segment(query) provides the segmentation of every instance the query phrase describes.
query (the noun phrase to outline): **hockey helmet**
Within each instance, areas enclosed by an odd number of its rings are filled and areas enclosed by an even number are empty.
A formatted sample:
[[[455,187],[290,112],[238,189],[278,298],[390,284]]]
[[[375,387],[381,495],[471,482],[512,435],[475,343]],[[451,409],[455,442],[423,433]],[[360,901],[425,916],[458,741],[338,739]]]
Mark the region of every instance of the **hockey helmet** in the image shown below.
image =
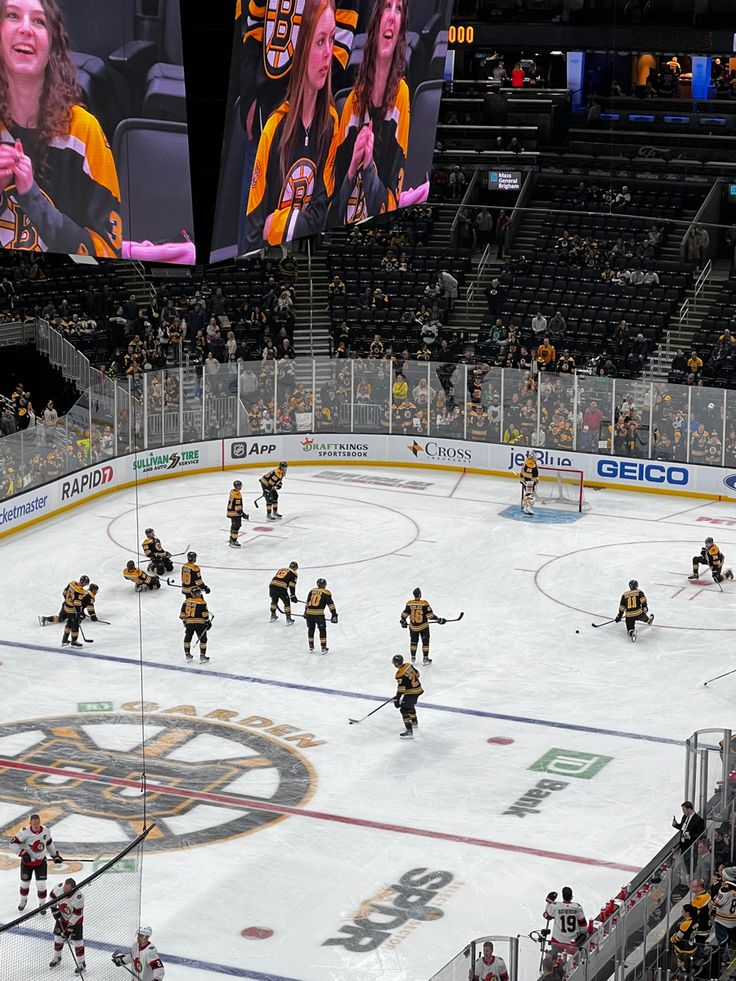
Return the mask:
[[[705,545],[709,547],[713,545],[715,540],[711,537],[707,537],[705,540]]]
[[[526,455],[526,459],[534,461],[535,463],[537,462],[537,458],[534,452],[530,450],[529,450]]]
[[[280,461],[279,464],[279,468],[285,471],[288,467],[288,463],[284,461]]]
[[[242,487],[242,481],[236,479],[233,483],[233,487],[239,491]]]
[[[393,665],[398,667],[404,664],[404,659],[402,655],[398,654],[393,656],[392,661]]]
[[[323,578],[319,578],[316,583],[317,587],[322,589],[326,588],[327,584],[325,579]]]
[[[80,585],[84,587],[88,586],[90,582],[89,577],[85,575],[82,575],[79,580]]]
[[[187,561],[190,562],[195,562],[197,558],[197,553],[193,551],[189,551],[187,554]]]
[[[89,591],[94,594],[95,594],[99,591],[99,587],[98,584],[94,583],[90,583],[89,587]]]
[[[129,560],[126,565],[126,569],[129,571],[133,571],[135,568],[135,563],[133,560]]]
[[[298,563],[296,561],[292,561],[291,563],[290,561],[289,568],[297,571],[298,567]]]
[[[137,936],[142,936],[148,939],[152,936],[152,928],[149,926],[140,926],[137,932]]]
[[[421,589],[418,587],[413,590],[413,595],[416,599],[421,598]]]
[[[632,589],[637,589],[639,584],[637,580],[633,579],[629,581],[629,588]]]
[[[145,529],[145,534],[148,536],[152,536],[154,533],[154,529],[150,528],[146,528],[148,529]]]

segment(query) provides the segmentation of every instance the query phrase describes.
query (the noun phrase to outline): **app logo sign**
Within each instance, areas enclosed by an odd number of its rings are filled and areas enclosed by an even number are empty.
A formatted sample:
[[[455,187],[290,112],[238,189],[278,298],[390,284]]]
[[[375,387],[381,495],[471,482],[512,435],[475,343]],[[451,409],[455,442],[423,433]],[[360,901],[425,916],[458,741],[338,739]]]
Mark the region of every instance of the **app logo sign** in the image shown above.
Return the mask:
[[[235,460],[241,460],[253,455],[259,456],[275,454],[277,448],[275,444],[256,441],[250,442],[243,440],[241,441],[236,441],[231,444],[231,458]]]
[[[104,465],[62,482],[61,501],[70,500],[83,495],[113,480],[113,467],[109,465]]]
[[[649,463],[629,461],[620,461],[613,459],[602,459],[597,461],[597,472],[600,477],[636,482],[667,485],[672,486],[686,486],[689,482],[689,472],[686,467],[665,465],[660,463]]]
[[[553,748],[528,768],[531,770],[559,776],[590,780],[600,772],[613,758],[609,756],[562,749]]]

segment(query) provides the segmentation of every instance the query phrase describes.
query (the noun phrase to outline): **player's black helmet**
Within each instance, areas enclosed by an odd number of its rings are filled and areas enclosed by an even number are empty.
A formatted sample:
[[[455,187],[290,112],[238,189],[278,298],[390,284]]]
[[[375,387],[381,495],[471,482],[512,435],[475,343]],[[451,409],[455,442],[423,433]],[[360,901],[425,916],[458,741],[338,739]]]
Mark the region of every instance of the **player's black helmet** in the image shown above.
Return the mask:
[[[145,534],[148,536],[152,536],[154,533],[154,529],[150,528],[146,528],[148,529],[145,529]]]
[[[90,581],[88,576],[84,575],[82,575],[79,581],[81,586],[85,587],[89,585]]]
[[[421,597],[421,589],[417,587],[413,591],[413,595],[416,599]]]
[[[242,487],[242,481],[236,479],[233,483],[233,487],[239,491]]]
[[[289,568],[297,571],[298,567],[298,563],[296,561],[292,561],[291,563],[290,561]]]
[[[98,584],[92,583],[90,583],[89,587],[89,591],[95,594],[99,591],[99,587]]]
[[[193,551],[189,551],[187,554],[187,561],[190,562],[195,562],[197,558],[197,553]]]
[[[128,560],[126,567],[128,571],[132,571],[135,567],[135,562],[132,560]]]
[[[288,463],[284,461],[280,461],[279,464],[279,468],[283,470],[284,470],[288,468]]]
[[[707,537],[705,540],[705,545],[709,547],[713,545],[714,541],[712,537]]]
[[[397,654],[393,656],[392,660],[392,664],[397,667],[403,665],[404,659],[402,655]]]
[[[629,581],[629,588],[632,589],[637,589],[639,585],[637,580],[633,579]]]
[[[319,578],[316,583],[317,587],[322,589],[326,588],[327,584],[325,579],[323,578]]]

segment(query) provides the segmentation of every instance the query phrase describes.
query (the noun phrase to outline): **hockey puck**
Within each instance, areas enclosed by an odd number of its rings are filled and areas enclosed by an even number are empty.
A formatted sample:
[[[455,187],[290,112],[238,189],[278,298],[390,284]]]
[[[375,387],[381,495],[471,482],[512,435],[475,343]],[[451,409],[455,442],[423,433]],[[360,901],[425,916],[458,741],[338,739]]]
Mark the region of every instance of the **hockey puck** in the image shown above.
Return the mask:
[[[487,744],[498,745],[503,745],[503,746],[512,744],[514,740],[508,737],[495,736],[497,737],[491,737],[487,739]]]
[[[576,629],[575,633],[578,634],[580,633],[579,629]]]
[[[252,926],[241,930],[241,936],[247,939],[261,940],[269,938],[273,936],[274,931],[268,928]]]

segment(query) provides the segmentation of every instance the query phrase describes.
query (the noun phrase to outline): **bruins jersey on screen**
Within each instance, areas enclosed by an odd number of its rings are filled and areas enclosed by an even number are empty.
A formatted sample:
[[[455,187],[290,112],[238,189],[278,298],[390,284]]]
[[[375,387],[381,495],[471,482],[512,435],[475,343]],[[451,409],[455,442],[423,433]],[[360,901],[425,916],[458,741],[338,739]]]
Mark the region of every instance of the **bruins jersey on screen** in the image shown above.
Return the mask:
[[[308,617],[320,617],[325,615],[325,607],[329,608],[330,612],[334,616],[336,611],[332,597],[331,591],[325,588],[315,587],[309,593],[306,601],[305,612]]]
[[[281,175],[280,155],[281,139],[290,104],[283,102],[270,116],[261,135],[253,168],[247,207],[246,252],[258,249],[265,243],[274,246],[302,237],[318,233],[324,226],[328,203],[334,191],[334,170],[338,124],[337,113],[332,105],[329,109],[329,131],[321,141],[318,133],[305,130],[300,120],[297,124],[294,148],[295,157],[283,179]],[[273,215],[270,230],[264,236],[264,222],[269,215]]]
[[[648,605],[646,596],[641,589],[630,589],[623,593],[620,601],[619,612],[625,615],[626,619],[633,618],[639,616],[642,612],[646,612]]]
[[[113,257],[120,257],[123,239],[120,192],[115,166],[110,148],[98,121],[81,106],[72,106],[69,133],[54,138],[47,152],[46,172],[42,175],[35,165],[38,134],[36,130],[0,123],[0,142],[13,145],[17,139],[22,143],[24,153],[34,161],[34,186],[25,194],[19,194],[14,182],[9,184],[0,195],[0,246],[9,249]]]
[[[331,209],[329,224],[336,225],[361,221],[365,218],[397,209],[404,178],[404,170],[408,148],[410,117],[410,102],[408,85],[401,79],[395,101],[383,116],[378,109],[358,116],[355,94],[351,91],[344,105],[340,122],[335,170],[336,196]],[[359,171],[353,183],[347,175],[356,138],[360,128],[372,122],[374,135],[373,167]]]
[[[419,671],[412,665],[407,663],[400,666],[397,670],[395,676],[397,683],[397,695],[419,695],[424,693],[420,681]]]
[[[284,100],[306,0],[238,0],[236,14],[241,30],[242,46],[240,68],[240,85],[241,111],[246,112],[255,97],[264,123],[272,111]],[[358,22],[358,0],[338,0],[335,11],[336,27],[333,51],[333,75],[346,70]],[[333,84],[333,92],[340,88]]]

